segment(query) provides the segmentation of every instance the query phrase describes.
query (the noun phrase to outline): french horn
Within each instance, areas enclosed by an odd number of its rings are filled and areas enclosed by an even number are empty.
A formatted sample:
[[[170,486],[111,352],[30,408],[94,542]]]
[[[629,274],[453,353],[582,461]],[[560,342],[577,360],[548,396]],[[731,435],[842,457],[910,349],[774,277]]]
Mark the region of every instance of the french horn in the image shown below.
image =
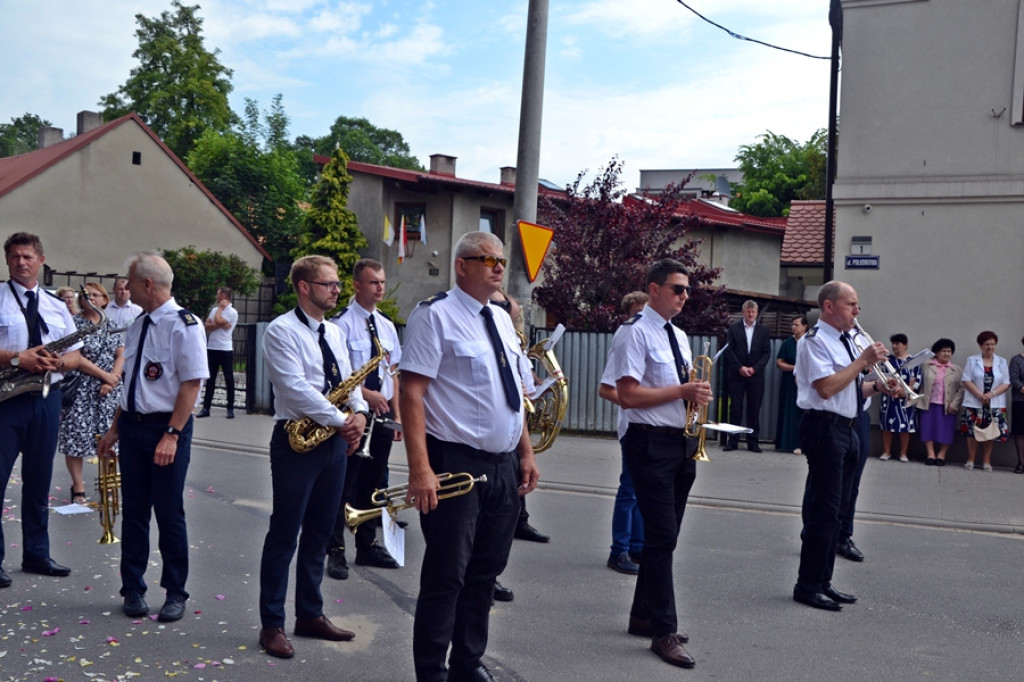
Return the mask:
[[[524,351],[529,359],[537,361],[552,380],[541,393],[532,397],[533,410],[527,413],[527,423],[534,452],[539,453],[549,449],[556,439],[565,420],[569,398],[568,391],[568,382],[553,350],[565,329],[560,325],[550,337],[539,342],[527,350],[528,343],[524,337],[520,336]]]

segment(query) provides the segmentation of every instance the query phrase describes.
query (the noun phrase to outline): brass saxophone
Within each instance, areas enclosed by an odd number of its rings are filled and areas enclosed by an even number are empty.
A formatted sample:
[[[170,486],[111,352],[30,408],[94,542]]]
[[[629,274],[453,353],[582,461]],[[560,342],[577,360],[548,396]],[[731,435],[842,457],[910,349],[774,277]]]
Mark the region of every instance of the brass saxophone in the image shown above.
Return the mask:
[[[288,420],[284,427],[289,437],[289,443],[294,451],[304,453],[310,451],[326,441],[336,433],[336,427],[322,426],[307,416],[297,420]],[[352,410],[345,405],[351,393],[360,386],[371,373],[377,370],[380,363],[385,356],[383,349],[378,339],[374,338],[377,353],[368,362],[335,387],[325,396],[331,404],[338,408],[346,418],[352,414]]]
[[[50,372],[34,373],[18,368],[6,367],[0,369],[0,402],[24,393],[41,393],[44,399],[48,396],[50,389]],[[43,350],[52,354],[58,354],[75,344],[87,336],[101,330],[106,323],[107,319],[105,312],[92,304],[87,295],[84,285],[81,287],[82,301],[100,315],[100,320],[94,325],[80,329],[64,337],[43,346]]]

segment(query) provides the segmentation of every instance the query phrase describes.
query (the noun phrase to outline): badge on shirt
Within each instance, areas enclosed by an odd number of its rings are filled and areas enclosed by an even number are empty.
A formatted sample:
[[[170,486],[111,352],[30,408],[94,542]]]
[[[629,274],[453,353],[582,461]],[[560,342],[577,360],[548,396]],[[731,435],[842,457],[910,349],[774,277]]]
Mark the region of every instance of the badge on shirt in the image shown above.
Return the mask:
[[[144,378],[149,381],[156,381],[163,375],[163,368],[161,364],[156,362],[149,362],[144,369]]]

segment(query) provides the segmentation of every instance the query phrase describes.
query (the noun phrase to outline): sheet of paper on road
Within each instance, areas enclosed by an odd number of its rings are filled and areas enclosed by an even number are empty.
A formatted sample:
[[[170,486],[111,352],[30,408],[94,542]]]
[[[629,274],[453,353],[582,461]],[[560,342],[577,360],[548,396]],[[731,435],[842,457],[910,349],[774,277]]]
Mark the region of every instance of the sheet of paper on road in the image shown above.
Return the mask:
[[[52,507],[52,510],[59,514],[64,515],[89,514],[95,513],[94,509],[85,505],[75,504],[70,504],[58,507]]]

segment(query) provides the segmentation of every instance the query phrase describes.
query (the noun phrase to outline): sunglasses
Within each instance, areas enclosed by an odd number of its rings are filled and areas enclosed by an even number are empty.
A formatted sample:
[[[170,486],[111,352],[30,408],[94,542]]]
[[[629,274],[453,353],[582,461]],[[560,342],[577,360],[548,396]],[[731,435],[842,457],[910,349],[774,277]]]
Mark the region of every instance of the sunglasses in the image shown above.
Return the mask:
[[[661,286],[666,286],[670,287],[676,296],[682,295],[683,293],[690,294],[692,290],[692,287],[688,285],[676,284],[672,284],[670,285],[666,284]]]
[[[475,260],[485,264],[486,267],[493,268],[500,264],[502,267],[506,267],[507,259],[505,258],[501,258],[493,256],[480,256],[463,257],[463,260]]]

